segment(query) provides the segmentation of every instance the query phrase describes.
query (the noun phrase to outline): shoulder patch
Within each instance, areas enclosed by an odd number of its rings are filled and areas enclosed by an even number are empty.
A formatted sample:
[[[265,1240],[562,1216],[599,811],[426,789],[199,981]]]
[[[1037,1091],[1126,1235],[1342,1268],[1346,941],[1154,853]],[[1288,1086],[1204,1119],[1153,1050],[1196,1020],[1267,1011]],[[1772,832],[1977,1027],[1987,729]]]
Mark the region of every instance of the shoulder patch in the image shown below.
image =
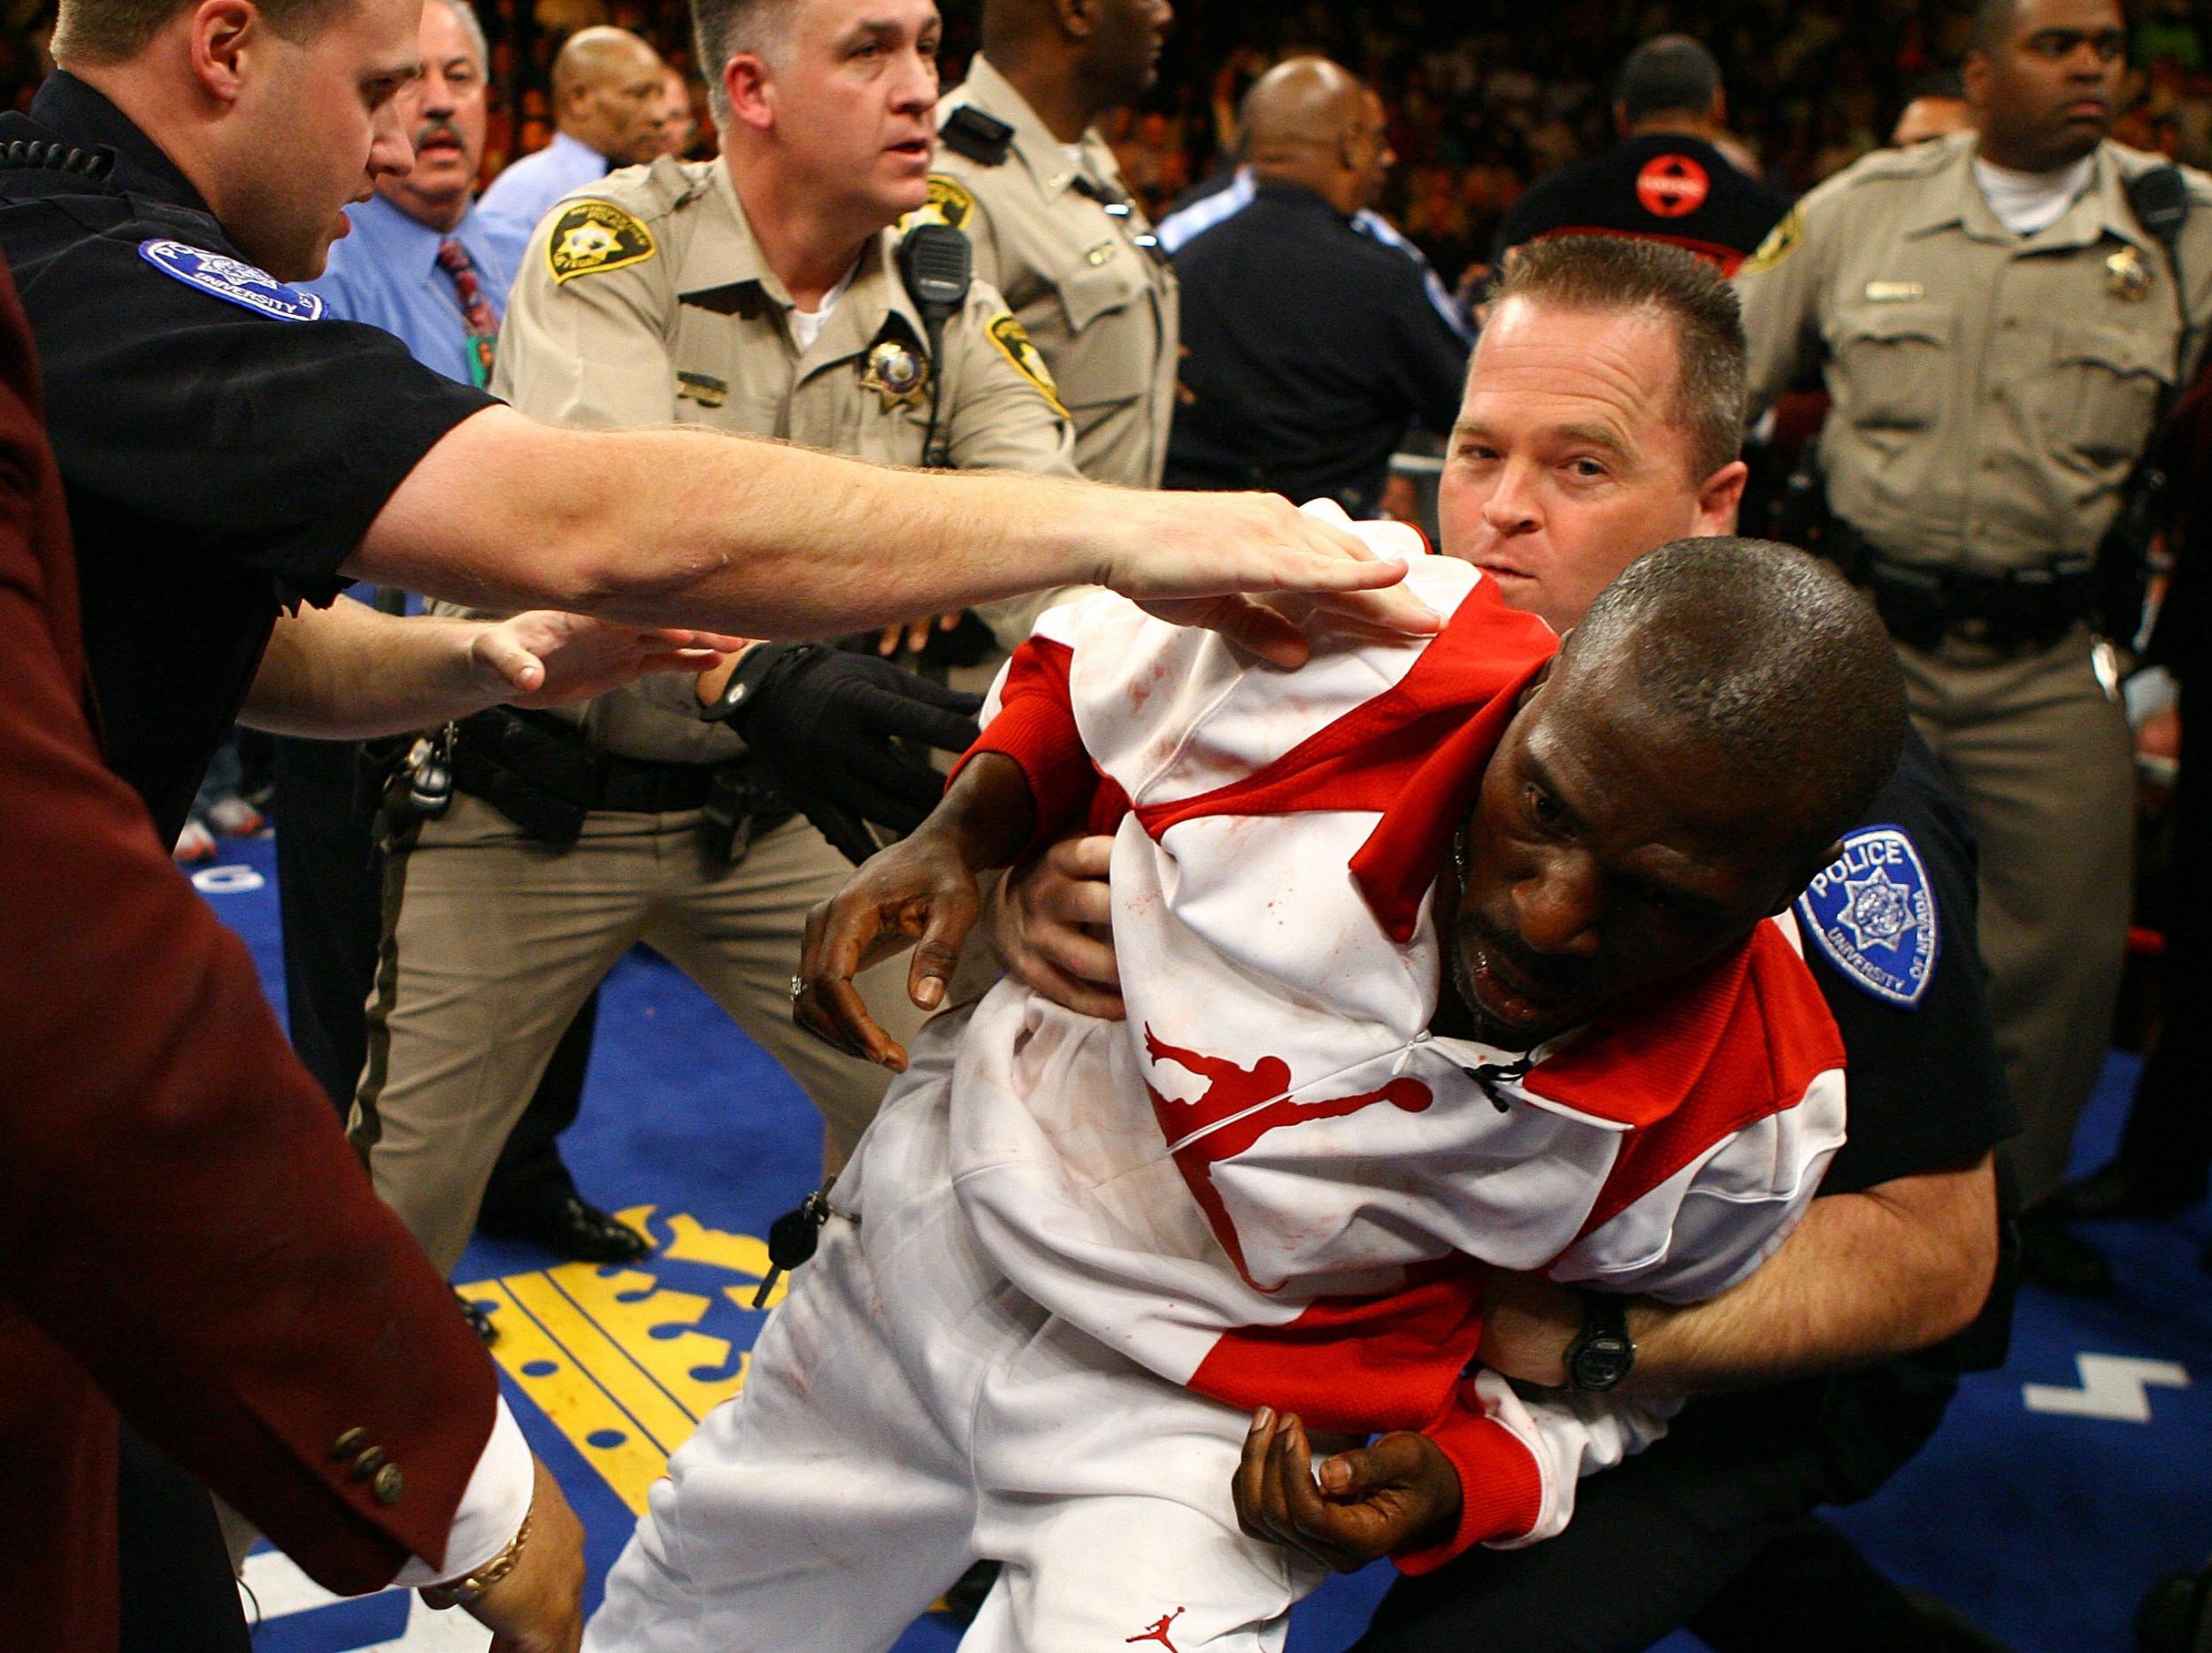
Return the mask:
[[[546,251],[549,270],[557,284],[587,274],[604,273],[652,259],[658,249],[647,226],[625,210],[603,200],[586,199],[572,203],[562,211],[550,233]]]
[[[139,253],[151,265],[174,280],[273,319],[302,321],[318,320],[326,313],[324,299],[280,282],[265,272],[242,260],[172,240],[156,238],[141,242]]]
[[[1931,881],[1909,835],[1898,826],[1882,826],[1860,829],[1845,838],[1841,855],[1816,875],[1795,903],[1800,920],[1822,954],[1853,984],[1882,1001],[1908,1009],[1916,1007],[1932,980],[1939,952],[1939,919]]]
[[[1739,275],[1754,273],[1773,267],[1796,250],[1804,237],[1804,222],[1801,206],[1793,204],[1737,271]]]
[[[940,223],[954,229],[964,231],[975,211],[975,199],[971,191],[956,179],[948,174],[932,172],[927,178],[927,198],[926,204],[905,216],[899,227],[902,234],[923,224]]]
[[[1063,419],[1070,417],[1061,399],[1049,369],[1021,323],[1010,312],[1002,312],[989,320],[986,330],[992,342],[1023,377],[1037,388]]]

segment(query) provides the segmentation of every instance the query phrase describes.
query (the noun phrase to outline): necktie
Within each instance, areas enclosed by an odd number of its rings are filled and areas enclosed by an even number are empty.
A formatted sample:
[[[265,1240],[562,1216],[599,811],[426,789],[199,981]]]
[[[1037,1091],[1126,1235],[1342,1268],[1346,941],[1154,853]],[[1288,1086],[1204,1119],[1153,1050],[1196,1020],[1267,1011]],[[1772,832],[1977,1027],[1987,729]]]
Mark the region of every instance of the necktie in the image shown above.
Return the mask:
[[[449,238],[440,242],[436,261],[453,283],[464,318],[468,344],[468,357],[472,383],[479,388],[488,387],[492,373],[499,322],[480,284],[472,260],[459,241]]]

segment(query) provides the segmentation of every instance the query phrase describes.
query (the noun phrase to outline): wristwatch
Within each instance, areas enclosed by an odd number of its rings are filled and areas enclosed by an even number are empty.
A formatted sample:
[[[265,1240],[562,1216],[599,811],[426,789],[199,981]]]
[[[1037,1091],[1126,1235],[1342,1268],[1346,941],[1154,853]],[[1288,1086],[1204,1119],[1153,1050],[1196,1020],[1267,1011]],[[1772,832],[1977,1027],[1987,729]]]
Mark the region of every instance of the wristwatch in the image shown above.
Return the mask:
[[[1569,1387],[1577,1392],[1601,1393],[1614,1389],[1632,1371],[1638,1352],[1627,1331],[1625,1301],[1620,1295],[1592,1292],[1581,1294],[1584,1311],[1582,1326],[1563,1356]]]

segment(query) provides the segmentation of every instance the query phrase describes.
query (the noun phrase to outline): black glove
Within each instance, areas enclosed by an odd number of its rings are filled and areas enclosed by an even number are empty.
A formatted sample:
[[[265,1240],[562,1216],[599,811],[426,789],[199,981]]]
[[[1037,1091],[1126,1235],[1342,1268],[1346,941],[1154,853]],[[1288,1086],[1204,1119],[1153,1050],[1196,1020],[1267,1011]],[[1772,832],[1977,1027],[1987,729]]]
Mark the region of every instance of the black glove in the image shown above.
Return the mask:
[[[729,722],[764,764],[775,784],[835,848],[857,865],[879,848],[863,823],[871,820],[902,836],[918,826],[941,796],[944,778],[917,754],[895,743],[901,739],[949,751],[964,750],[977,737],[981,697],[947,688],[878,658],[810,643],[766,643],[748,651],[708,718]]]

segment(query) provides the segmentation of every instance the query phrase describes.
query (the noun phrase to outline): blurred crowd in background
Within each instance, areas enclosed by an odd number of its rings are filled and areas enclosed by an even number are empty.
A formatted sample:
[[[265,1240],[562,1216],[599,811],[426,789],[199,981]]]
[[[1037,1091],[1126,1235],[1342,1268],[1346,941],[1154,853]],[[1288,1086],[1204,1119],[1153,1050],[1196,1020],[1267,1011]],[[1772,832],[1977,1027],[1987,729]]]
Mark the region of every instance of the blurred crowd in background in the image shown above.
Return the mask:
[[[1440,8],[1420,0],[1334,0],[1276,6],[1182,0],[1157,84],[1141,104],[1115,116],[1110,135],[1127,180],[1155,216],[1214,169],[1234,142],[1234,109],[1245,88],[1276,61],[1307,51],[1332,57],[1383,90],[1398,165],[1381,209],[1424,248],[1448,283],[1486,255],[1499,224],[1528,184],[1610,145],[1609,77],[1634,42],[1671,30],[1698,37],[1730,68],[1729,128],[1765,178],[1794,196],[1885,141],[1895,112],[1921,84],[1958,65],[1971,23],[1970,6],[1916,0],[1652,0],[1641,5],[1578,0],[1538,9],[1483,3]],[[645,36],[687,79],[695,127],[687,152],[711,156],[715,139],[683,0],[489,0],[480,9],[492,45],[494,97],[485,178],[550,141],[549,70],[562,40],[582,27],[610,22]],[[2131,65],[2116,140],[2199,166],[2212,166],[2212,29],[2187,0],[2131,0]],[[0,12],[0,72],[10,107],[23,108],[47,67],[50,0],[19,0]],[[944,84],[956,83],[975,42],[977,0],[945,0]]]

